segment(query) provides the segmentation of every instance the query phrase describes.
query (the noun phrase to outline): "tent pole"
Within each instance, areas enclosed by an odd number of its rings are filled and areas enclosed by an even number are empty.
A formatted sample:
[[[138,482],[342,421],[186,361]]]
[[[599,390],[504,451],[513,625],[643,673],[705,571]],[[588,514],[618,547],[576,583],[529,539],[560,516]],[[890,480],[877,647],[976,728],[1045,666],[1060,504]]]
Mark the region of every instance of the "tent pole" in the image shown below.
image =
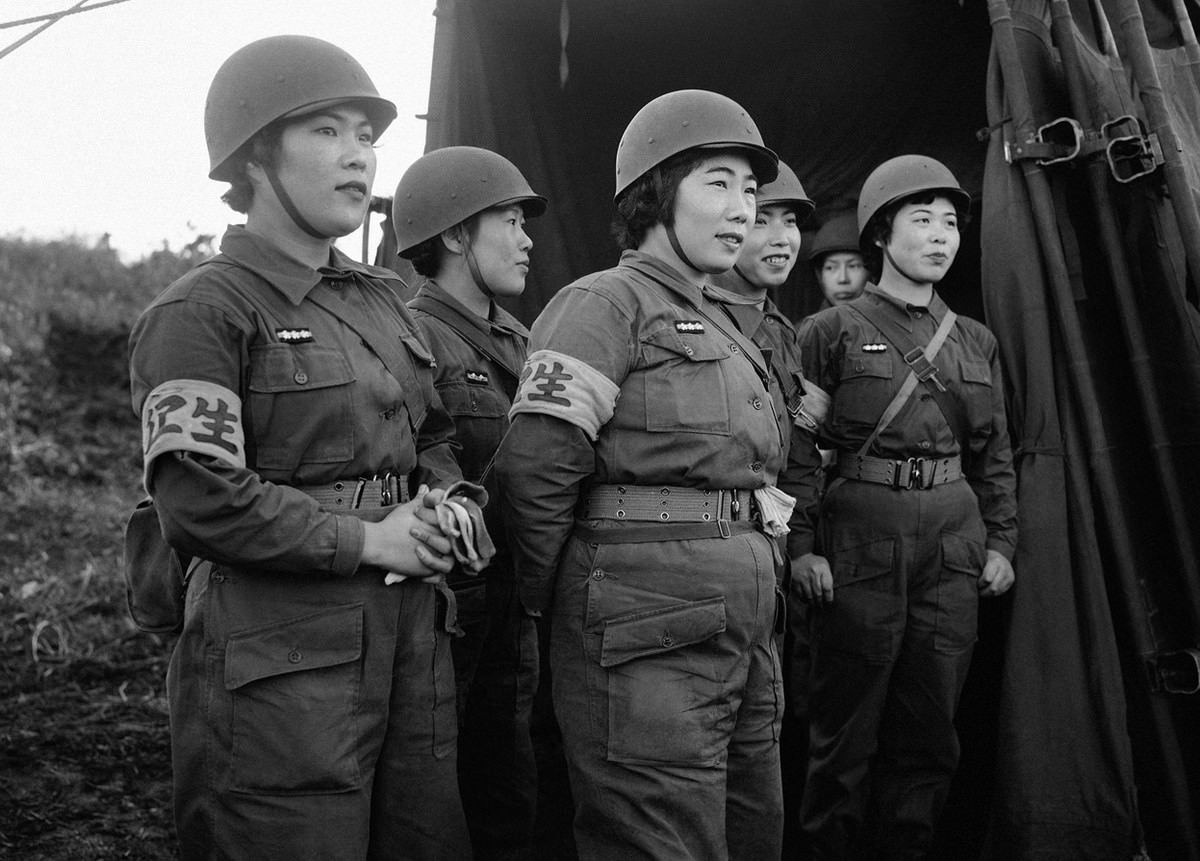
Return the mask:
[[[1120,493],[1111,464],[1107,458],[1108,444],[1100,415],[1098,395],[1087,369],[1086,352],[1056,222],[1052,193],[1043,170],[1032,158],[1020,160],[1045,264],[1060,332],[1065,343],[1069,375],[1076,393],[1093,475],[1102,500],[1119,501]],[[1152,634],[1138,583],[1136,559],[1123,509],[1118,505],[1103,504],[1100,513],[1108,530],[1114,564],[1114,578],[1138,660],[1155,652]],[[1033,114],[1015,38],[1011,12],[1007,0],[988,0],[988,9],[998,61],[1013,116],[1014,134],[1020,142],[1034,138]],[[1174,817],[1187,830],[1192,817],[1187,786],[1177,766],[1185,761],[1166,698],[1149,693],[1147,678],[1138,676],[1140,698],[1148,704],[1156,732],[1152,733],[1153,756],[1170,788],[1168,793]],[[1195,861],[1197,844],[1194,835],[1189,835],[1189,858]]]
[[[1185,4],[1185,0],[1172,0],[1174,14],[1181,39],[1187,51],[1188,61],[1197,89],[1200,90],[1200,43],[1198,43],[1195,31]]]
[[[1137,299],[1133,294],[1133,280],[1109,187],[1107,163],[1098,150],[1086,158],[1086,170],[1094,209],[1100,230],[1101,250],[1111,276],[1142,414],[1148,429],[1155,468],[1174,535],[1182,587],[1191,615],[1191,629],[1200,631],[1200,558],[1177,473],[1172,464],[1170,440],[1162,419],[1162,403],[1145,338],[1142,316]],[[1060,52],[1073,114],[1088,134],[1095,134],[1096,125],[1082,72],[1083,67],[1075,37],[1075,28],[1068,0],[1051,0],[1053,37]]]
[[[1183,237],[1189,273],[1194,283],[1200,283],[1200,213],[1188,181],[1182,155],[1182,146],[1172,126],[1169,111],[1145,29],[1143,17],[1137,0],[1117,0],[1121,16],[1118,28],[1125,38],[1124,47],[1129,57],[1134,82],[1137,87],[1152,131],[1158,136],[1164,157],[1163,169],[1177,221]]]

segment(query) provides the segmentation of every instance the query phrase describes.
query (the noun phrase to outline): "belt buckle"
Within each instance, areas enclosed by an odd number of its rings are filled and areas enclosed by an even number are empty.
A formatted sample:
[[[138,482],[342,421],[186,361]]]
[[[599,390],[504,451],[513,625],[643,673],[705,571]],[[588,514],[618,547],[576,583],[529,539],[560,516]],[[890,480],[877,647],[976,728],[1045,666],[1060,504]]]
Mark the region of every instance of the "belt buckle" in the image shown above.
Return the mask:
[[[905,460],[892,461],[893,470],[891,486],[895,489],[911,490],[915,485],[921,486],[922,471],[921,467],[922,459],[911,457]]]

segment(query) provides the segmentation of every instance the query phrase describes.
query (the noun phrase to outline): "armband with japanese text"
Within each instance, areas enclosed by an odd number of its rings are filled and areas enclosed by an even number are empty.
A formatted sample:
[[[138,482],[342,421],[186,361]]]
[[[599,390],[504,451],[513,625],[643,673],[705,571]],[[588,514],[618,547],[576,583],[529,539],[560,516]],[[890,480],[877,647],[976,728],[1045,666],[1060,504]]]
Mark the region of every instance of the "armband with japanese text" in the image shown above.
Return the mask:
[[[207,455],[235,466],[244,467],[246,463],[241,399],[232,391],[220,385],[200,380],[180,379],[165,382],[153,389],[143,403],[141,413],[142,420],[143,480],[148,492],[152,464],[159,455],[174,451],[186,451]]]
[[[519,388],[510,411],[510,418],[522,412],[540,413],[560,418],[582,429],[592,441],[596,440],[600,429],[613,415],[620,387],[588,364],[573,356],[549,350],[537,350],[529,356],[522,372]]]

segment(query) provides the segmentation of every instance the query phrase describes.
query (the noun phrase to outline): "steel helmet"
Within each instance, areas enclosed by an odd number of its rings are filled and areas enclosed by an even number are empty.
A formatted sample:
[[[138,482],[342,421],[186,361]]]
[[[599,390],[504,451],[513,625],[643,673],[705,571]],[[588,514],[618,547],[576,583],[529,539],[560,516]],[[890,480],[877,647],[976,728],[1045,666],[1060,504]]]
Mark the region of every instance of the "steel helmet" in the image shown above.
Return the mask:
[[[614,199],[618,199],[633,182],[672,156],[694,147],[744,149],[760,184],[774,181],[778,172],[778,156],[765,146],[755,122],[742,107],[726,96],[703,90],[680,90],[659,96],[640,109],[625,129],[617,149]]]
[[[859,236],[856,215],[852,212],[846,211],[831,217],[817,232],[808,254],[809,261],[815,264],[823,255],[834,252],[847,252],[860,253]]]
[[[794,205],[798,223],[803,223],[815,209],[815,204],[807,195],[800,181],[792,169],[785,162],[779,161],[777,179],[768,183],[759,185],[756,195],[756,200],[759,207],[773,204],[790,203]]]
[[[392,202],[392,218],[400,256],[407,259],[420,244],[481,211],[499,206],[520,202],[527,218],[540,216],[546,209],[546,200],[535,193],[517,167],[505,157],[486,149],[469,146],[455,146],[431,151],[414,162],[401,177]]]
[[[359,102],[371,121],[377,138],[397,116],[396,105],[382,97],[361,65],[345,51],[321,39],[297,35],[282,35],[261,39],[244,46],[228,58],[216,73],[209,90],[205,108],[205,133],[210,161],[209,177],[215,180],[234,181],[230,158],[252,137],[272,122],[290,115],[298,115],[343,102]]]
[[[883,208],[899,199],[918,192],[935,190],[943,192],[955,202],[961,214],[969,211],[971,198],[944,164],[930,157],[919,155],[903,155],[891,159],[881,164],[869,175],[860,193],[857,214],[858,238],[861,245],[866,228],[872,217]]]

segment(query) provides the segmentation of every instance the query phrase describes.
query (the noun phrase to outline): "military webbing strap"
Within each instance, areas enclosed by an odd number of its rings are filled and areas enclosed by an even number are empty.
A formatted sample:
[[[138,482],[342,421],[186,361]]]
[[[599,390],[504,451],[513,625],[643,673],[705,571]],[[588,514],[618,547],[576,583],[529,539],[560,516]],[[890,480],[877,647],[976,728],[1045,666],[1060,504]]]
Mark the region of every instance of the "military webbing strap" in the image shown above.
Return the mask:
[[[484,340],[460,314],[443,303],[427,296],[419,296],[408,303],[410,308],[420,310],[436,318],[452,328],[460,337],[486,358],[507,372],[511,379],[505,382],[505,390],[511,403],[516,393],[516,386],[521,374],[521,367],[516,367],[499,355],[499,351],[490,343],[485,345]]]
[[[911,370],[892,400],[885,409],[874,429],[858,451],[858,456],[865,456],[878,436],[892,421],[911,396],[919,382],[926,383],[931,379],[935,381],[935,385],[927,386],[959,441],[960,447],[965,454],[968,441],[965,435],[960,435],[960,429],[956,420],[961,412],[956,403],[948,405],[942,401],[954,399],[936,377],[937,369],[932,363],[952,329],[957,315],[948,309],[933,337],[923,350],[915,346],[905,349],[911,342],[906,339],[901,340],[895,337],[895,331],[900,329],[899,325],[881,316],[873,316],[874,308],[867,310],[868,302],[854,302],[847,306],[850,311],[859,315],[872,324],[899,350]],[[894,331],[889,332],[885,325]]]

